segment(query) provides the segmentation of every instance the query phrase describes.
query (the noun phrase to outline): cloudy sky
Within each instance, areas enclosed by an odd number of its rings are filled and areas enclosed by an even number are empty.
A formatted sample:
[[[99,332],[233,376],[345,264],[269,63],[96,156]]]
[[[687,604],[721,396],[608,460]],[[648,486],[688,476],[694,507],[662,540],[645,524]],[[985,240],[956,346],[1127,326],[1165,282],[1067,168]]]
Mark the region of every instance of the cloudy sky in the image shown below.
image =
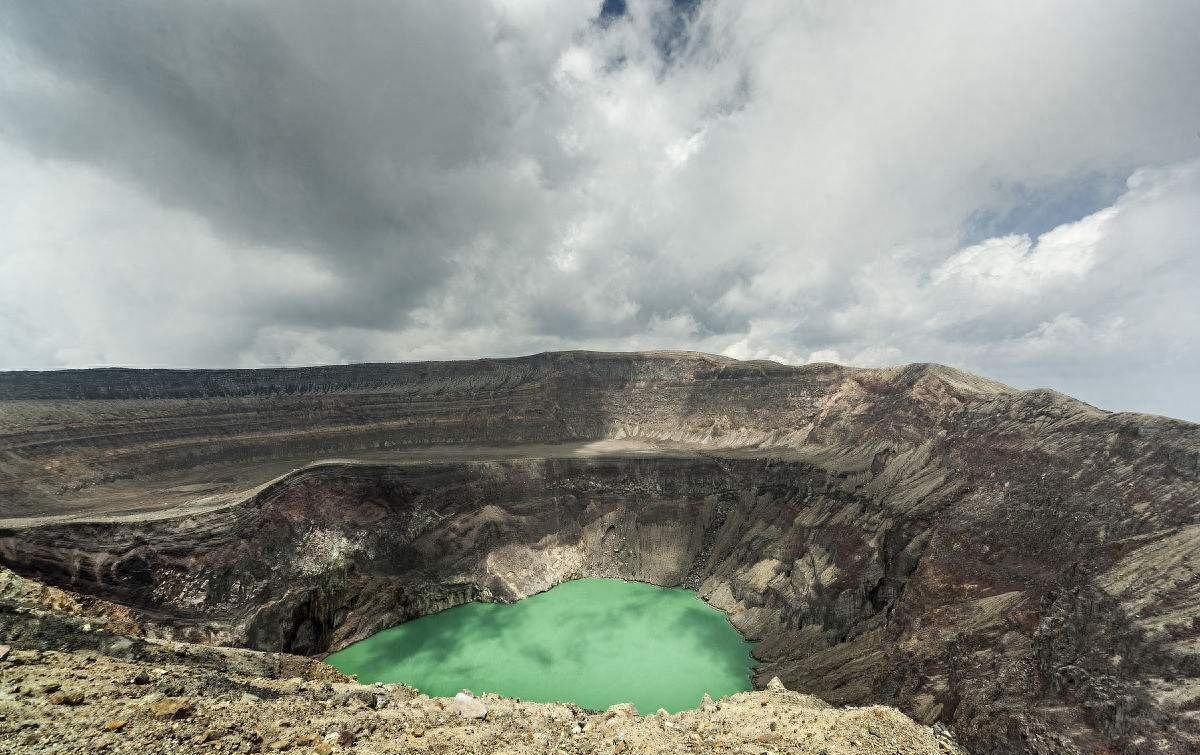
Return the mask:
[[[691,348],[739,357],[877,365],[927,360],[953,364],[1023,387],[1051,386],[1101,406],[1200,417],[1200,2],[881,2],[462,0],[344,2],[44,2],[0,0],[0,368],[112,365],[246,366],[513,355],[555,349]]]

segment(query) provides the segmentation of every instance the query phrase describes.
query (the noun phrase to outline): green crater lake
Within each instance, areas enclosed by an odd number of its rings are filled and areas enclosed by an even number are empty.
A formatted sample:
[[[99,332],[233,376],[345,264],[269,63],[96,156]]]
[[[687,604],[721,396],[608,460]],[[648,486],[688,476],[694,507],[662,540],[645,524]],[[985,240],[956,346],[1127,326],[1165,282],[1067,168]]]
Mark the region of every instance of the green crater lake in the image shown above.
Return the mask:
[[[701,601],[693,590],[671,589],[612,579],[580,579],[511,604],[470,603],[387,629],[329,656],[327,662],[364,682],[405,683],[433,696],[451,696],[463,688],[540,702],[573,702],[585,708],[601,710],[615,703],[630,702],[644,715],[662,708],[673,712],[696,707],[705,691],[715,698],[750,689],[751,649],[721,612]]]

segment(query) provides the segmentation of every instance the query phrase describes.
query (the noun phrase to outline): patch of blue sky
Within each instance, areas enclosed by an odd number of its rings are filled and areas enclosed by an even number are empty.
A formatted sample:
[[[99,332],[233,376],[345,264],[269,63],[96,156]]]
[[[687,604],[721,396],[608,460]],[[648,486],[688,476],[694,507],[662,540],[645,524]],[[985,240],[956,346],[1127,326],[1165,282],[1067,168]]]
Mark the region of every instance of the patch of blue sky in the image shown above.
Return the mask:
[[[1048,184],[1038,185],[1016,182],[998,186],[998,199],[994,206],[976,209],[966,220],[963,226],[961,243],[968,246],[989,238],[1023,233],[1035,239],[1042,234],[1062,224],[1076,221],[1113,204],[1126,188],[1126,174],[1093,172],[1082,175],[1072,175]]]

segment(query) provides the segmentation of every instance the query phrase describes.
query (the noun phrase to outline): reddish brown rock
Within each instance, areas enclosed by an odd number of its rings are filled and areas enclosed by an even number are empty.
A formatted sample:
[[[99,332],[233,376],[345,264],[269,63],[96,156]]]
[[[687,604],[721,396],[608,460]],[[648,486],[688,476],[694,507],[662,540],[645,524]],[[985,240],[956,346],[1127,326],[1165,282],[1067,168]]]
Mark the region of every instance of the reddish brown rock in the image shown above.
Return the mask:
[[[52,693],[47,700],[54,705],[64,705],[71,706],[84,704],[84,696],[81,692],[75,691],[60,691]]]

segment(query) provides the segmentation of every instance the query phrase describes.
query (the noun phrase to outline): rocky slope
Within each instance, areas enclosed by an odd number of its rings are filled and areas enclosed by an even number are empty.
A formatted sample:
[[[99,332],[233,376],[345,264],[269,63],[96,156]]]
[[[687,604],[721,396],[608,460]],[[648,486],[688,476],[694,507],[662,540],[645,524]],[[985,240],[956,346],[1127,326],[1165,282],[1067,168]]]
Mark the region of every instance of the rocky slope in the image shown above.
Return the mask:
[[[1190,752],[1200,746],[1200,520],[1200,427],[1166,418],[1108,413],[1048,391],[1024,392],[934,364],[882,370],[740,362],[706,355],[565,353],[509,360],[246,371],[88,371],[0,374],[0,559],[24,575],[118,604],[141,635],[317,656],[391,624],[466,600],[512,600],[577,576],[607,576],[694,586],[758,644],[760,687],[770,678],[837,704],[888,703],[923,722],[949,724],[972,752]]]

